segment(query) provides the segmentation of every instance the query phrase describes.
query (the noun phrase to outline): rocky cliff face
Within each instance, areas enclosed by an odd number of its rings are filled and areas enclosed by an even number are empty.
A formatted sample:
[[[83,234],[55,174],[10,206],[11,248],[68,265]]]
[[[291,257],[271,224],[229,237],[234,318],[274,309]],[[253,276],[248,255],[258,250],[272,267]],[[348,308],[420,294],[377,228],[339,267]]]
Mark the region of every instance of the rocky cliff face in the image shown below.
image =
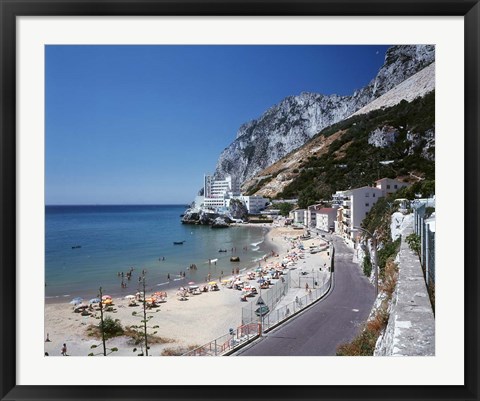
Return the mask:
[[[434,46],[428,45],[418,45],[416,46],[394,46],[387,51],[384,64],[374,79],[364,88],[357,91],[351,96],[324,95],[312,93],[303,93],[297,96],[290,96],[268,110],[260,117],[241,126],[238,131],[234,142],[222,152],[216,166],[215,176],[220,177],[230,174],[241,183],[248,179],[302,145],[322,129],[346,118],[372,101],[390,90],[434,61]]]

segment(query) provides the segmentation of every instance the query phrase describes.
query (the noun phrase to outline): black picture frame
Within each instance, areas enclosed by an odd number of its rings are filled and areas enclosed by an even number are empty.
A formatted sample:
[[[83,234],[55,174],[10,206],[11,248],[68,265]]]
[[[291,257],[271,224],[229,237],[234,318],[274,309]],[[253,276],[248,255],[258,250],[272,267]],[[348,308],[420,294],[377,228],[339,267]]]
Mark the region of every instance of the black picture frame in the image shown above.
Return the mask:
[[[190,0],[92,1],[0,0],[1,52],[1,114],[1,162],[0,166],[1,186],[1,236],[0,245],[1,267],[1,360],[0,395],[2,400],[126,400],[130,399],[149,400],[214,399],[285,400],[368,399],[425,400],[429,399],[478,400],[478,286],[478,202],[479,160],[478,136],[480,132],[479,117],[479,70],[480,6],[478,1],[440,0],[411,1],[407,0],[352,0],[250,1],[246,0],[194,1]],[[465,347],[465,378],[463,386],[224,386],[149,386],[26,386],[16,385],[16,311],[14,300],[16,296],[16,65],[16,16],[53,16],[138,16],[142,15],[240,16],[263,15],[292,16],[311,15],[336,16],[463,16],[465,25],[465,210],[469,216],[465,221]]]

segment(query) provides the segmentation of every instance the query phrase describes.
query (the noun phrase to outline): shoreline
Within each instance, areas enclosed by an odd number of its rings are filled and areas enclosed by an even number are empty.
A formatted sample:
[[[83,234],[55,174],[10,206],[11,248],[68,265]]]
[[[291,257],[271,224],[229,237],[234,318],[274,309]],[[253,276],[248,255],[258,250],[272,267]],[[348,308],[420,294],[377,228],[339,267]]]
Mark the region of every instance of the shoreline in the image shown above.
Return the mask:
[[[249,266],[240,268],[239,273],[243,274],[257,267],[257,263],[263,261],[265,257],[270,258],[271,251],[275,252],[275,254],[279,254],[280,250],[279,244],[272,242],[269,233],[277,227],[260,226],[257,224],[245,225],[247,224],[238,224],[233,227],[243,227],[247,228],[254,227],[260,229],[266,230],[263,235],[263,242],[266,248],[264,255],[248,263]],[[161,286],[156,286],[149,288],[149,291],[155,292],[156,291],[164,291],[168,293],[175,293],[179,287],[185,286],[188,282],[188,278],[179,280],[173,279],[169,284],[165,283],[165,287]],[[56,304],[69,304],[69,303],[73,297],[72,295],[65,295],[61,296],[45,298],[44,297],[45,305]],[[226,279],[235,276],[231,271],[227,271],[222,277],[222,279]],[[114,299],[122,299],[128,293],[120,294],[113,292]],[[196,283],[201,286],[208,284],[208,281],[201,280]],[[214,277],[212,274],[212,280],[216,279],[220,280],[220,277]],[[91,294],[91,298],[95,298],[97,294]],[[132,289],[131,292],[136,292],[137,290]]]
[[[170,270],[170,272],[160,273],[165,275],[165,279],[158,279],[158,272],[153,268],[147,268],[147,278],[148,290],[153,292],[157,291],[176,292],[179,287],[186,286],[188,282],[194,281],[198,284],[206,284],[205,277],[199,279],[197,270],[190,270],[188,266],[183,266],[179,263],[175,268]],[[246,271],[253,268],[257,265],[258,261],[271,252],[272,246],[267,240],[268,234],[272,227],[256,224],[232,224],[231,230],[240,227],[250,230],[261,230],[260,234],[265,247],[264,252],[248,262],[241,262],[237,265],[233,264],[226,266],[208,265],[208,259],[194,262],[198,267],[198,270],[204,270],[205,276],[210,273],[212,279],[218,280],[222,270],[224,272],[222,276],[224,279],[232,274],[230,268],[236,268],[242,265],[240,272]],[[89,299],[97,297],[98,289],[90,292],[85,292],[80,289],[66,290],[62,295],[47,295],[44,292],[44,301],[45,305],[56,304],[68,304],[73,297],[80,296]],[[121,298],[125,296],[138,291],[136,281],[133,277],[131,281],[125,281],[129,288],[123,289],[116,288],[116,285],[120,286],[120,279],[114,287],[110,284],[102,285],[104,292],[109,294],[116,298]],[[228,252],[228,256],[242,256],[242,250],[240,248],[230,255],[230,249]],[[150,270],[157,276],[151,279],[150,284],[148,284],[148,271]],[[140,266],[134,270],[136,276],[141,270]],[[186,275],[180,278],[179,271],[183,271]],[[167,281],[166,275],[171,273],[171,280]],[[248,247],[254,247],[250,243]],[[196,277],[188,277],[192,275]]]

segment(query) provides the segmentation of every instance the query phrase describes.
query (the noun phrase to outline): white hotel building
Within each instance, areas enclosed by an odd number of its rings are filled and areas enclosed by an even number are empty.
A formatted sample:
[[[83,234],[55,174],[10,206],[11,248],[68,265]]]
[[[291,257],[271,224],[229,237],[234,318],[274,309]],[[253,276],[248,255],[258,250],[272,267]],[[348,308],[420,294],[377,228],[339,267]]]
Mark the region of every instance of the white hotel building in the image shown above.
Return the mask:
[[[245,203],[247,209],[250,214],[257,214],[264,209],[268,200],[260,196],[245,196],[240,194],[239,186],[231,176],[227,176],[222,180],[216,180],[212,175],[204,175],[204,196],[197,196],[195,201],[196,207],[201,207],[217,211],[229,208],[231,199],[236,199]]]

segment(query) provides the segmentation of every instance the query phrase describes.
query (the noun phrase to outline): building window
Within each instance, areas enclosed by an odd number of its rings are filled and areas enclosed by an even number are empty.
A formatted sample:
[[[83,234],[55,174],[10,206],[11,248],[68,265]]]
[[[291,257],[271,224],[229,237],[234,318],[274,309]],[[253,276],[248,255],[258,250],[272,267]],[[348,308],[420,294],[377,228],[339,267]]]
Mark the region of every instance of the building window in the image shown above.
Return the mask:
[[[372,197],[375,197],[375,193],[374,194],[373,192]]]
[[[385,186],[388,188],[386,189],[390,189],[390,185]]]
[[[395,184],[394,187],[394,189],[397,189],[397,184]]]
[[[365,197],[369,197],[369,195],[371,194],[367,193],[366,192]]]
[[[369,203],[365,203],[365,206],[368,207],[369,207]]]

